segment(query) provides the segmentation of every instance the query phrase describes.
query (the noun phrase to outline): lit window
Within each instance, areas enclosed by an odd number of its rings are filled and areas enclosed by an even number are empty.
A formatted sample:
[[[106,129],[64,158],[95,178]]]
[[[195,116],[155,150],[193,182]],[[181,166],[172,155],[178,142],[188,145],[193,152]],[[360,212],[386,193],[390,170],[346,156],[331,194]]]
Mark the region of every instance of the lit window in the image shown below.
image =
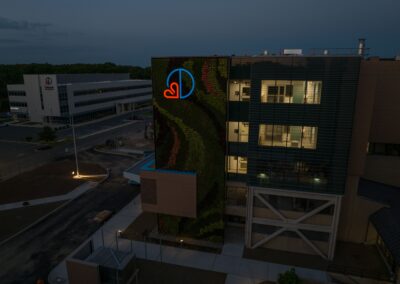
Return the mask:
[[[248,80],[231,80],[229,83],[229,101],[249,101],[250,99],[250,81]]]
[[[261,102],[264,103],[306,104],[319,104],[321,95],[322,85],[322,81],[303,81],[273,80],[262,80],[261,87]]]
[[[246,174],[247,172],[247,157],[233,156],[227,156],[227,172],[231,173],[235,173]]]
[[[260,124],[259,129],[259,145],[266,146],[280,147],[299,148],[316,149],[317,135],[317,127],[305,126],[299,126],[277,125],[270,125]]]
[[[248,142],[249,126],[248,122],[229,122],[227,123],[228,131],[228,141],[231,142]]]

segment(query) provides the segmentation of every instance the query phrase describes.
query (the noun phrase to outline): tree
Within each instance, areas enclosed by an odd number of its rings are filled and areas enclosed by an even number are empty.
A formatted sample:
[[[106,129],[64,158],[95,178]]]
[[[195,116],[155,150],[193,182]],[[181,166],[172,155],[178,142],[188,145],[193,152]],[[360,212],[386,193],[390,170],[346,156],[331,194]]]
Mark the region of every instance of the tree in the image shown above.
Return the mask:
[[[39,139],[43,141],[50,142],[55,140],[56,138],[56,134],[54,130],[50,127],[46,126],[47,127],[44,127],[42,131],[37,135],[39,135]]]
[[[287,271],[284,273],[280,273],[278,279],[278,283],[281,284],[301,284],[302,282],[301,280],[296,273],[294,268],[291,268],[291,269]]]

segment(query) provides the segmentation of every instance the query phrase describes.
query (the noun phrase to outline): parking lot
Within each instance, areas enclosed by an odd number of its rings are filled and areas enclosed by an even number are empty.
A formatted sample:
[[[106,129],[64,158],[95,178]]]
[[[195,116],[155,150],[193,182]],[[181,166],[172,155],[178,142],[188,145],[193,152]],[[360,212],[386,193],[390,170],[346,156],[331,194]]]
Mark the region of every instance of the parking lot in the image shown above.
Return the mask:
[[[9,126],[4,126],[0,127],[0,141],[2,140],[15,141],[27,141],[26,138],[31,137],[33,142],[38,140],[38,133],[43,129],[36,127],[21,126],[7,125]]]
[[[101,119],[97,121],[80,124],[75,127],[77,137],[85,136],[105,130],[114,128],[133,121],[133,113],[128,113]],[[37,126],[33,127],[29,126],[13,125],[9,125],[0,127],[0,141],[4,140],[9,141],[17,141],[26,142],[30,137],[32,140],[32,142],[38,142],[38,135],[42,130],[42,126]],[[61,139],[72,136],[72,128],[67,128],[65,129],[61,129],[56,132],[57,138]],[[134,115],[141,116],[147,118],[151,118],[151,110],[138,110]]]

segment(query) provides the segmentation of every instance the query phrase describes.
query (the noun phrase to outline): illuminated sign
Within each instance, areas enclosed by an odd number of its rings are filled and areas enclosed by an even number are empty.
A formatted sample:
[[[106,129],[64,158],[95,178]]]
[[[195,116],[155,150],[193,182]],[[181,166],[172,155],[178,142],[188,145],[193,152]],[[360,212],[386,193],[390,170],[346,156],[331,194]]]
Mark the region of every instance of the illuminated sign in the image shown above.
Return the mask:
[[[183,68],[176,68],[170,72],[166,80],[167,89],[165,89],[163,94],[166,99],[185,99],[189,97],[193,93],[195,86],[195,81],[193,75],[187,70]],[[183,82],[187,77],[189,80],[189,91],[184,88]]]
[[[50,77],[46,77],[45,80],[45,90],[54,90],[54,87],[52,86],[53,82],[52,78]]]
[[[47,85],[51,85],[52,83],[52,78],[48,77],[46,77],[45,80],[45,84]]]

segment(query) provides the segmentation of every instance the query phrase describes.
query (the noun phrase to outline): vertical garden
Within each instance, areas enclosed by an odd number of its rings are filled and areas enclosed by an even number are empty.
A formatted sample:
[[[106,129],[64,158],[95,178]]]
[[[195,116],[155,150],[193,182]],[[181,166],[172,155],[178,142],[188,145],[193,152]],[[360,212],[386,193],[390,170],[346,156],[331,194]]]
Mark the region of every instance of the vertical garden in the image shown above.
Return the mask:
[[[197,218],[193,219],[166,215],[159,215],[159,229],[161,233],[176,235],[219,242],[223,240],[223,214],[224,210],[225,172],[226,100],[226,90],[229,65],[228,57],[200,57],[180,58],[153,58],[152,63],[153,96],[155,127],[156,161],[156,168],[183,171],[194,171],[197,175]],[[185,68],[193,75],[195,83],[194,91],[191,96],[185,99],[164,99],[163,92],[167,88],[166,81],[168,74],[176,68]],[[182,76],[181,93],[186,93],[192,88],[192,80],[187,76]]]

